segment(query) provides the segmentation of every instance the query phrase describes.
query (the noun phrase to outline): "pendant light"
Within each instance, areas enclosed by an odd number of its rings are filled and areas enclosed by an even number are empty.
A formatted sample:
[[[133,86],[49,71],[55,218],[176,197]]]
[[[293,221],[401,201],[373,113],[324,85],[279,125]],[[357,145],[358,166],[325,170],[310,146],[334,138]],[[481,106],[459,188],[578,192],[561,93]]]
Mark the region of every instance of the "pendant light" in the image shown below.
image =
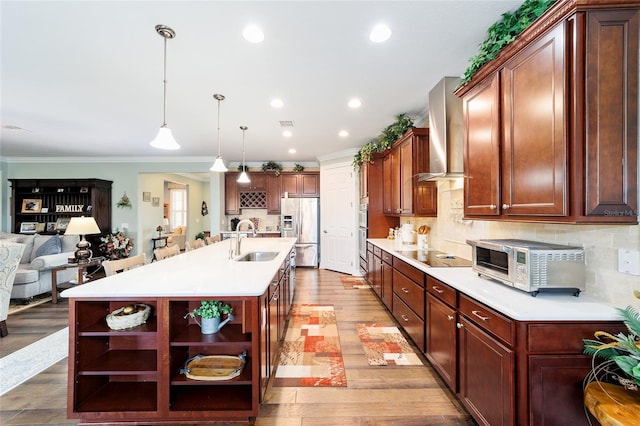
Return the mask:
[[[245,133],[248,128],[247,126],[240,126],[241,131],[242,129],[243,135],[242,160],[242,171],[238,179],[237,178],[237,182],[242,183],[250,183],[250,179],[247,174],[245,170]]]
[[[210,169],[211,171],[218,172],[227,172],[228,170],[224,163],[224,162],[221,156],[221,152],[220,129],[220,102],[225,99],[225,96],[220,94],[214,94],[213,96],[218,102],[218,117],[217,115],[218,123],[217,131],[218,141],[218,149],[217,156],[214,163]]]
[[[166,52],[167,40],[175,37],[175,31],[168,26],[160,25],[156,25],[155,29],[158,34],[164,38],[164,77],[163,81],[164,91],[163,123],[159,130],[158,135],[150,143],[151,147],[168,150],[175,150],[180,148],[180,146],[175,140],[170,129],[167,127],[166,118],[167,92],[166,90],[167,82]]]

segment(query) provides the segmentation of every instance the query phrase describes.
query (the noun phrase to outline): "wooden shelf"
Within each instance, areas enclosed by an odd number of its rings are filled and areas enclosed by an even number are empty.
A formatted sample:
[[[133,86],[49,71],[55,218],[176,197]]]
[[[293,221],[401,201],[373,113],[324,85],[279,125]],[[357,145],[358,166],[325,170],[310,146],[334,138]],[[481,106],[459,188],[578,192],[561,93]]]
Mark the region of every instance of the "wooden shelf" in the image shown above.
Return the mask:
[[[78,375],[129,375],[133,373],[156,376],[157,372],[157,351],[151,350],[110,350],[95,358],[85,366],[78,370]]]
[[[231,387],[217,384],[208,386],[206,391],[199,386],[172,386],[170,411],[219,411],[224,412],[228,415],[232,415],[235,412],[241,413],[252,409],[252,400],[253,398],[251,385]]]
[[[89,397],[77,404],[76,411],[81,412],[126,411],[153,411],[157,410],[157,384],[154,382],[117,382],[105,381],[105,385],[101,387]],[[135,400],[135,404],[131,403]]]

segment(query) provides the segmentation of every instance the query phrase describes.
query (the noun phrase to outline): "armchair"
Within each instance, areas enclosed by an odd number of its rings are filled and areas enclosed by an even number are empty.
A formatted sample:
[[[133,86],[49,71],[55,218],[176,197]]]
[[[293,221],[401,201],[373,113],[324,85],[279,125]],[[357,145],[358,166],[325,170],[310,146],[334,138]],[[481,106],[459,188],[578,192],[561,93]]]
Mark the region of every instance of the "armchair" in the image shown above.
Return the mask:
[[[15,275],[25,248],[24,244],[6,241],[0,241],[0,337],[5,337],[8,333],[6,322]]]
[[[185,250],[186,239],[187,235],[184,227],[179,226],[174,229],[175,230],[171,233],[164,234],[165,237],[167,237],[167,246],[177,245],[180,251]]]

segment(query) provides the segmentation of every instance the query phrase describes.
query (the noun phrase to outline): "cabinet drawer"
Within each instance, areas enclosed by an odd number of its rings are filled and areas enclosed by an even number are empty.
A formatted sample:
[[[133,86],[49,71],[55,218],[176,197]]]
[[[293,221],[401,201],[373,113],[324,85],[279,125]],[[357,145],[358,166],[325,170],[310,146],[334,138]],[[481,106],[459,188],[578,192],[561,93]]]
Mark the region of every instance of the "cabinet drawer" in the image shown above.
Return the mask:
[[[367,241],[366,248],[367,246],[367,251],[369,252],[373,252],[374,250],[374,245],[368,242]]]
[[[614,335],[621,332],[626,333],[623,323],[619,322],[606,322],[558,323],[549,322],[547,323],[534,323],[526,324],[528,348],[527,349],[530,353],[553,354],[583,354],[583,344],[582,339],[593,339],[596,330],[609,332]]]
[[[391,254],[386,252],[387,251],[382,250],[381,253],[381,255],[382,261],[386,263],[391,266],[393,257]]]
[[[381,257],[382,250],[378,247],[374,245],[373,248],[373,252],[375,256],[380,257]]]
[[[422,319],[424,319],[425,309],[425,292],[423,288],[396,270],[393,270],[393,292]]]
[[[459,312],[483,329],[497,337],[507,344],[511,346],[515,345],[515,323],[510,319],[464,295],[462,293],[459,298]]]
[[[442,301],[446,303],[452,307],[456,306],[457,293],[456,290],[445,284],[427,275],[427,291],[435,296]]]
[[[415,282],[417,284],[423,287],[425,286],[425,273],[420,270],[397,258],[393,256],[393,267]]]
[[[411,338],[418,348],[423,352],[425,351],[425,326],[424,322],[394,293],[393,298],[393,314],[399,324]]]

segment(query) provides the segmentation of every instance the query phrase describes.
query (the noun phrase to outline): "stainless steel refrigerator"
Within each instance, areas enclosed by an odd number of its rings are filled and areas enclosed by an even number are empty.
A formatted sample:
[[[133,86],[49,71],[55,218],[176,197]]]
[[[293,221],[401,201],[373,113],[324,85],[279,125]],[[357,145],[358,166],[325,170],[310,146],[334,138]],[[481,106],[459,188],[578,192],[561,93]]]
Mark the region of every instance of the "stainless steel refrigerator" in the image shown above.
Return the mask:
[[[319,259],[319,198],[281,198],[281,231],[283,237],[297,238],[295,266],[303,266],[318,267]]]

